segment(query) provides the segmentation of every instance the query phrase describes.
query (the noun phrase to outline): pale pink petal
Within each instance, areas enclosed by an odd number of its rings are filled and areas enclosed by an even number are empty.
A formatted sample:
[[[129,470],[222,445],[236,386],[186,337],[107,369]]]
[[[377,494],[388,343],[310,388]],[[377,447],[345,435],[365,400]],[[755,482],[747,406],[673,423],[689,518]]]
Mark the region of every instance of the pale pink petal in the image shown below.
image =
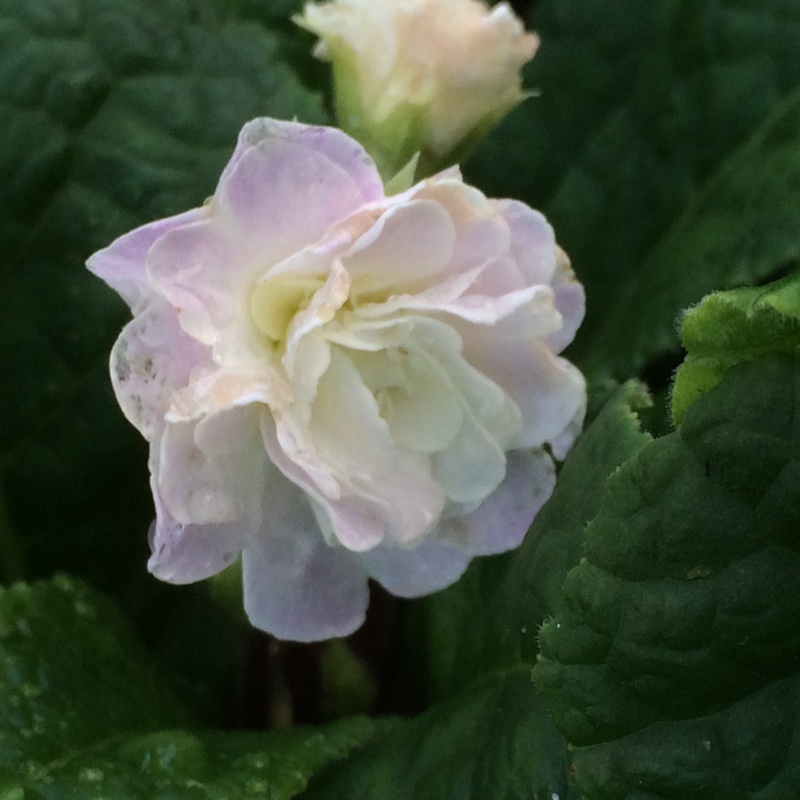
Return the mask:
[[[170,405],[172,394],[187,383],[192,371],[202,366],[211,367],[210,350],[185,333],[179,326],[175,312],[167,303],[158,299],[126,325],[113,348],[111,358],[111,371],[112,383],[119,403],[128,420],[150,441],[162,430],[164,416]]]
[[[411,598],[423,596],[447,587],[456,581],[464,573],[471,556],[459,547],[443,542],[432,540],[427,540],[416,546],[406,548],[383,545],[359,556],[361,562],[368,573],[391,593],[400,597]]]
[[[307,498],[300,489],[274,471],[265,483],[262,527],[252,535],[243,553],[244,602],[246,611],[253,625],[282,639],[307,642],[349,635],[363,623],[368,601],[368,587],[365,573],[351,553],[343,548],[328,545],[320,535],[316,520]]]
[[[390,470],[373,475],[373,480],[358,487],[360,496],[367,500],[372,499],[382,511],[388,540],[406,545],[418,541],[433,530],[445,506],[446,499],[442,486],[436,481],[432,472],[430,455],[399,448],[397,459]]]
[[[384,539],[386,524],[382,509],[371,503],[358,498],[342,496],[341,491],[327,494],[305,467],[288,454],[279,437],[274,421],[265,414],[261,421],[261,432],[266,451],[270,460],[288,480],[308,494],[321,508],[329,524],[329,531],[324,529],[323,533],[330,533],[330,538],[337,537],[348,549],[358,552],[366,550],[379,544]]]
[[[555,294],[557,308],[562,316],[562,328],[548,337],[548,344],[555,353],[560,353],[573,339],[585,315],[585,293],[583,287],[578,281],[571,267],[569,259],[565,253],[559,248],[557,252],[557,268],[552,283]]]
[[[391,466],[396,456],[396,450],[386,422],[380,415],[375,398],[365,385],[358,371],[346,355],[334,347],[329,366],[319,382],[309,427],[309,436],[321,458],[335,474],[346,476],[351,480],[368,479],[376,472],[385,470]]]
[[[585,315],[585,293],[582,285],[576,281],[554,286],[556,306],[562,317],[563,323],[561,329],[547,336],[547,343],[554,353],[561,353],[572,341]]]
[[[253,279],[321,237],[329,227],[349,216],[372,198],[348,170],[348,164],[339,164],[329,159],[325,153],[314,150],[305,144],[279,138],[266,138],[242,154],[235,167],[221,179],[212,204],[212,209],[220,225],[243,249],[243,265],[251,269]]]
[[[209,424],[218,424],[216,415],[220,412],[260,403],[275,408],[284,408],[293,401],[292,389],[280,373],[267,363],[258,368],[224,369],[201,369],[201,365],[191,374],[191,383],[172,393],[170,405],[165,415],[166,422],[187,422],[200,420],[202,425],[207,419]]]
[[[353,246],[341,261],[354,281],[354,291],[358,295],[390,287],[406,287],[422,280],[430,280],[445,269],[452,258],[456,239],[454,227],[450,217],[441,206],[431,201],[414,201],[390,208],[379,219]]]
[[[482,337],[474,335],[465,344],[466,359],[503,388],[516,403],[522,414],[523,428],[516,447],[538,447],[556,437],[573,421],[585,402],[585,380],[579,371],[566,360],[553,354],[543,340],[506,339],[500,344],[490,336]]]
[[[448,447],[433,455],[433,476],[449,499],[458,503],[482,500],[499,486],[505,476],[506,466],[506,455],[495,439],[480,426],[471,411],[465,411],[462,425],[457,437]]]
[[[481,428],[504,450],[514,446],[522,424],[521,414],[519,408],[503,387],[492,380],[463,357],[461,338],[452,328],[434,320],[427,320],[416,323],[415,339],[441,366],[458,389],[458,395]]]
[[[516,200],[497,200],[493,201],[509,226],[512,238],[512,251],[526,285],[540,284],[549,286],[556,270],[556,251],[555,236],[552,228],[541,213]]]
[[[300,146],[320,154],[349,174],[358,187],[365,203],[381,200],[384,196],[382,180],[372,160],[360,144],[336,128],[310,125],[268,118],[258,118],[247,123],[240,133],[234,153],[223,173],[220,182],[226,181],[247,151],[266,141],[283,141]]]
[[[402,382],[397,388],[387,387],[384,393],[385,400],[383,414],[388,424],[393,439],[400,447],[406,447],[418,452],[436,452],[449,446],[462,428],[463,411],[457,388],[441,364],[420,348],[410,349],[403,365],[404,373]],[[374,392],[376,387],[369,386]]]
[[[153,484],[157,515],[150,532],[150,543],[152,554],[148,562],[148,569],[153,575],[161,580],[177,584],[185,584],[205,579],[221,571],[234,562],[249,538],[247,527],[241,520],[227,523],[203,525],[179,523],[167,510],[160,498],[157,487]]]
[[[584,394],[583,402],[579,406],[573,418],[561,433],[550,440],[550,449],[556,459],[563,461],[566,457],[574,443],[581,434],[583,427],[587,404],[587,399]]]
[[[503,261],[502,256],[510,251],[511,235],[508,225],[493,203],[478,190],[462,182],[459,175],[457,179],[445,179],[440,175],[419,185],[419,191],[414,195],[415,199],[427,199],[437,204],[449,214],[456,233],[452,259],[447,269],[452,272],[467,272],[491,262],[497,265],[485,274],[493,276],[495,291],[483,291],[476,286],[475,293],[494,296],[525,288],[522,276],[511,261]],[[499,288],[502,279],[503,286]]]
[[[298,348],[307,335],[330,322],[348,298],[351,283],[350,276],[337,258],[330,266],[330,271],[325,282],[314,295],[308,308],[296,314],[286,332],[286,354],[283,360],[287,370],[293,379],[298,379],[300,371],[295,366]]]
[[[222,233],[213,220],[205,219],[168,232],[157,241],[150,250],[147,261],[148,273],[153,284],[177,311],[181,326],[192,336],[207,345],[215,345],[219,330],[228,324],[233,316],[244,312],[244,303],[238,290],[247,277],[241,268],[241,257],[234,242]]]
[[[357,308],[356,315],[366,319],[406,313],[436,314],[441,313],[453,315],[471,323],[482,325],[494,325],[500,320],[529,305],[541,294],[550,298],[549,303],[553,306],[552,291],[547,287],[529,287],[496,297],[469,294],[484,268],[477,268],[469,272],[450,275],[433,286],[414,293],[394,295],[380,302],[365,303]]]
[[[498,488],[474,511],[466,515],[447,518],[439,526],[438,535],[444,540],[461,547],[471,555],[488,555],[503,552],[519,546],[536,515],[552,493],[556,481],[555,467],[550,457],[542,450],[527,451],[512,451],[507,454],[507,466],[505,478]]]
[[[135,314],[143,310],[155,297],[155,291],[149,282],[145,267],[148,252],[157,239],[169,231],[199,220],[203,217],[203,209],[194,209],[187,212],[142,226],[118,238],[108,247],[93,254],[87,261],[88,269],[102,279],[121,296]]]

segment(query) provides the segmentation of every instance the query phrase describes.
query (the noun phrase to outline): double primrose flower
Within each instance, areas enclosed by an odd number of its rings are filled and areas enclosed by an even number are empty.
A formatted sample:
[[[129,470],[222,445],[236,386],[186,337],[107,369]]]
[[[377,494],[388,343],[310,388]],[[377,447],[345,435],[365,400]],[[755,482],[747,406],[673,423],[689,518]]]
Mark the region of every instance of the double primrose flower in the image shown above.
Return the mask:
[[[491,200],[464,183],[455,168],[387,198],[375,164],[360,145],[339,130],[258,118],[245,126],[213,197],[203,207],[133,230],[90,258],[89,267],[124,298],[134,315],[115,345],[111,359],[112,381],[123,412],[150,442],[150,464],[157,517],[152,530],[150,571],[175,584],[200,580],[220,571],[242,554],[245,606],[253,624],[280,637],[305,641],[349,634],[363,622],[370,576],[399,596],[416,597],[445,587],[460,577],[471,557],[515,548],[554,486],[554,456],[562,459],[581,426],[586,391],[581,373],[557,354],[569,343],[583,316],[583,293],[543,216],[517,201]]]

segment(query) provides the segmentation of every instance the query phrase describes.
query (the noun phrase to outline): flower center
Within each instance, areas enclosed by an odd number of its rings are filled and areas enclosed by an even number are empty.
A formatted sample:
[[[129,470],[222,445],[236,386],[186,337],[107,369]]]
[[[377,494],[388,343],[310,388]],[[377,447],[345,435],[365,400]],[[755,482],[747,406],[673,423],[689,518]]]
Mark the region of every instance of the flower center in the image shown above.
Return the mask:
[[[290,322],[298,312],[307,308],[313,295],[323,285],[321,279],[311,277],[281,276],[257,283],[250,298],[250,308],[251,318],[255,326],[273,342],[278,343],[284,339]]]

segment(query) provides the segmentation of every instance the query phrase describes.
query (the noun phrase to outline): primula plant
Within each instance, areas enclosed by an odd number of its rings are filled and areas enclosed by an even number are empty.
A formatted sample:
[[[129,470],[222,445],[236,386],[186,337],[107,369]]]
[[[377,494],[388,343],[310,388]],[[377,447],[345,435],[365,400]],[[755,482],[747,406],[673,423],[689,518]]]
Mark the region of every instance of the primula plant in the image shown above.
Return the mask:
[[[0,192],[2,413],[0,422],[0,799],[169,800],[793,800],[800,797],[800,428],[800,5],[758,0],[485,4],[479,0],[330,0],[326,2],[0,0]]]

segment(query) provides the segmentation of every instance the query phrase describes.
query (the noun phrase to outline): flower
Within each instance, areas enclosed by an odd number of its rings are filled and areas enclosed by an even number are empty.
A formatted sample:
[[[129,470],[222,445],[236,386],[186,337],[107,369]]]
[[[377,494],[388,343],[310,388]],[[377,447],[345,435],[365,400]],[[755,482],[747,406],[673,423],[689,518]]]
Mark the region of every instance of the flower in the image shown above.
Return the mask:
[[[535,34],[528,33],[505,1],[490,9],[480,0],[332,0],[321,5],[308,4],[295,22],[321,37],[314,54],[333,62],[338,123],[361,142],[376,159],[387,177],[400,169],[417,151],[422,151],[423,166],[452,164],[475,141],[481,138],[526,96],[521,87],[521,69],[534,55],[539,42]]]
[[[204,206],[133,230],[90,258],[87,266],[121,295],[135,315],[114,346],[110,362],[113,385],[123,412],[148,440],[157,519],[151,532],[150,571],[161,579],[181,584],[209,577],[242,556],[245,608],[254,625],[283,638],[307,641],[348,634],[364,621],[370,575],[398,596],[413,597],[441,589],[458,579],[472,556],[515,548],[555,484],[552,454],[562,459],[581,426],[585,402],[584,379],[558,352],[570,341],[583,315],[583,293],[543,216],[517,201],[489,199],[464,183],[455,167],[388,198],[374,164],[359,144],[336,129],[259,118],[246,125],[213,196]]]

